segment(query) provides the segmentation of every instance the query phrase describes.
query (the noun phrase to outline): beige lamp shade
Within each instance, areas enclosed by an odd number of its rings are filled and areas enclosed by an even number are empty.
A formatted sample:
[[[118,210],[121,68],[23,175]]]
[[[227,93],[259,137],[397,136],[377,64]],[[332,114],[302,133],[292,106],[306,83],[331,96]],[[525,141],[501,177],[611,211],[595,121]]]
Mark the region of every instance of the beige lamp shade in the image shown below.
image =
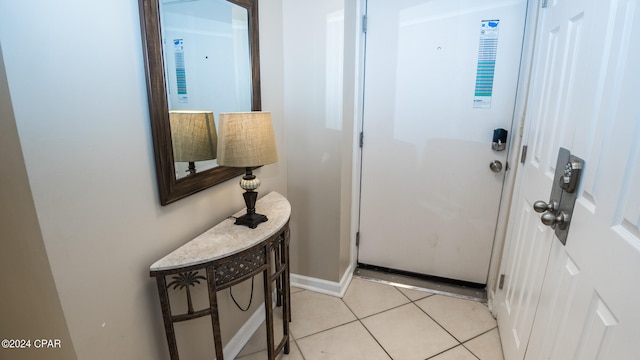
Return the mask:
[[[275,163],[278,159],[276,150],[275,139],[271,116],[271,112],[239,112],[237,113],[221,113],[219,117],[219,139],[217,153],[217,163],[220,165],[234,167],[251,167]]]
[[[217,137],[213,113],[210,111],[199,111],[175,110],[169,112],[170,125],[174,157],[174,161],[179,162],[191,162],[209,160],[216,158],[217,143]]]

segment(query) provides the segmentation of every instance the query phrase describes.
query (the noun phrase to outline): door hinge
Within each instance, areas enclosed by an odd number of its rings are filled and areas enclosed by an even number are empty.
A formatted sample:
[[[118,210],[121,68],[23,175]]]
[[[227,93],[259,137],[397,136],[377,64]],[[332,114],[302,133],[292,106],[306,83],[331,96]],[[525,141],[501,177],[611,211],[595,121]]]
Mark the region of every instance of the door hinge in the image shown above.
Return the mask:
[[[357,232],[356,235],[356,247],[358,247],[360,243],[360,232]]]
[[[498,289],[502,290],[504,286],[505,278],[505,274],[501,274],[500,277],[499,282]]]
[[[363,144],[364,138],[363,132],[360,132],[359,141],[359,147],[362,148],[363,148]]]
[[[365,33],[367,32],[367,15],[363,15],[362,18],[362,32]]]
[[[547,8],[548,2],[548,0],[542,0],[541,4],[541,8]]]
[[[520,162],[523,164],[525,163],[527,154],[528,146],[523,144],[522,149]]]

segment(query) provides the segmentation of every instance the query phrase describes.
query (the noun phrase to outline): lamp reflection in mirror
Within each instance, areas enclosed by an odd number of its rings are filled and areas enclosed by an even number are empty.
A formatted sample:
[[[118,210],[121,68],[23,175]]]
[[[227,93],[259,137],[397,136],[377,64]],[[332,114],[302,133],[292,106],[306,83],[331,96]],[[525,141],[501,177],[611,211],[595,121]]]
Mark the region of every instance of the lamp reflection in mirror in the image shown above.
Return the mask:
[[[175,162],[189,162],[188,174],[192,174],[196,173],[195,162],[215,159],[217,150],[217,137],[213,113],[210,111],[199,111],[178,110],[169,112],[170,126],[173,151]]]
[[[219,117],[219,139],[217,152],[218,154],[217,161],[219,165],[234,167],[244,167],[246,174],[240,181],[240,187],[245,190],[243,194],[247,210],[246,214],[236,219],[235,224],[256,228],[258,224],[268,220],[266,216],[255,212],[255,205],[258,194],[255,190],[260,186],[260,181],[252,172],[253,167],[274,163],[278,160],[275,143],[275,139],[270,112],[240,112],[236,113],[222,113]]]

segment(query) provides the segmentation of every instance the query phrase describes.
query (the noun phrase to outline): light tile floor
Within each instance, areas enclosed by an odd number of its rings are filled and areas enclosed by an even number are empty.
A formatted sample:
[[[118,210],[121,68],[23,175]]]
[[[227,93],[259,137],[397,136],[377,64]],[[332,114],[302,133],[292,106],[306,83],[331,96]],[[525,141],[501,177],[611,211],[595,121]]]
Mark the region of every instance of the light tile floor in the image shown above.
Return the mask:
[[[292,287],[292,321],[290,325],[290,338],[291,350],[289,355],[281,354],[278,359],[305,360],[326,359],[349,360],[362,359],[371,360],[382,359],[405,360],[502,360],[503,356],[496,322],[485,305],[478,302],[397,287],[354,277],[343,299]],[[267,359],[264,323],[245,346],[236,359],[241,360]],[[281,315],[275,319],[276,338],[281,337]]]

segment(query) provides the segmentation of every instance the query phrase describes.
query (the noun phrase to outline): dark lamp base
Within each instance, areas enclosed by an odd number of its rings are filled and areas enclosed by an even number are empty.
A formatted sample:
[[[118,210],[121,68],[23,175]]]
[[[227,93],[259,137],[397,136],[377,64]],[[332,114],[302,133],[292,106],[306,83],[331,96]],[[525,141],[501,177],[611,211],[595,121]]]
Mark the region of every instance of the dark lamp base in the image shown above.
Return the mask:
[[[260,223],[268,221],[268,219],[265,215],[261,214],[253,213],[248,213],[240,217],[236,218],[235,225],[242,225],[247,226],[250,228],[255,229]]]
[[[259,224],[268,220],[266,216],[255,212],[255,206],[257,199],[258,193],[251,190],[247,190],[243,195],[245,202],[247,210],[246,214],[242,216],[237,218],[235,224],[240,225],[248,226],[250,228],[255,229]],[[244,179],[250,176],[252,174],[247,174]],[[251,172],[249,168],[247,168],[247,173]]]

